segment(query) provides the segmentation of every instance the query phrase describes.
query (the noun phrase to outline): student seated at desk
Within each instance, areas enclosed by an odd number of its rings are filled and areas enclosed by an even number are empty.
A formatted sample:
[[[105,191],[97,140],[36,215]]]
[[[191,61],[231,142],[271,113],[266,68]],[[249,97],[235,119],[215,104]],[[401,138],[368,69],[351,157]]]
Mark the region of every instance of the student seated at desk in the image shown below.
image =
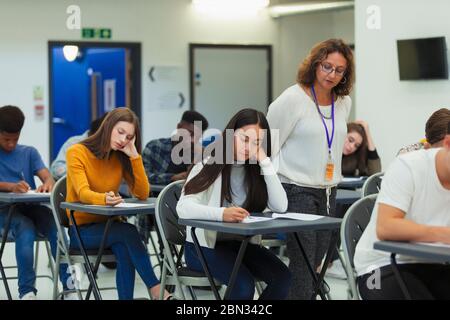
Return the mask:
[[[261,212],[267,207],[276,212],[285,212],[287,207],[287,197],[269,158],[271,145],[269,127],[264,114],[252,109],[243,109],[231,119],[226,128],[232,130],[231,135],[225,131],[215,143],[216,154],[223,153],[214,160],[213,156],[195,165],[190,172],[177,206],[177,211],[180,217],[186,219],[198,219],[229,222],[240,222],[252,212]],[[257,243],[257,239],[253,238],[247,247],[230,299],[254,299],[255,279],[264,281],[267,285],[259,299],[285,299],[288,293],[291,279],[289,269],[277,256]],[[199,241],[213,277],[226,284],[229,282],[233,266],[237,256],[242,239],[240,236],[220,233],[196,229]],[[203,271],[194,246],[188,226],[185,253],[186,264],[193,270]],[[263,149],[267,145],[267,152]]]
[[[208,127],[208,122],[204,116],[195,111],[185,111],[180,121],[177,125],[177,129],[172,137],[153,140],[148,142],[143,152],[143,159],[144,165],[150,184],[155,184],[166,185],[174,181],[186,179],[188,167],[193,163],[193,157],[189,157],[191,160],[187,163],[175,164],[172,158],[173,149],[179,144],[189,145],[191,154],[196,150],[201,150],[201,146],[199,142],[202,134]],[[179,133],[180,129],[189,133],[190,141],[185,141],[184,136]],[[178,136],[183,138],[178,140]]]
[[[34,178],[35,174],[44,183],[37,188],[37,192],[50,192],[54,184],[51,174],[45,166],[38,151],[33,147],[18,144],[25,117],[21,110],[15,106],[5,106],[0,108],[0,192],[7,192],[24,193],[31,189],[36,189]],[[37,235],[45,236],[49,240],[53,257],[55,257],[57,245],[57,231],[51,210],[45,206],[37,204],[21,204],[16,206],[16,210],[12,216],[9,237],[15,240],[15,249],[18,272],[18,280],[19,298],[23,300],[36,300],[37,290],[35,286],[36,276],[33,265],[34,259],[34,245]],[[4,228],[10,205],[0,203],[0,231]],[[62,264],[60,270],[60,276],[64,289],[68,291],[68,281],[67,264]],[[64,297],[70,299],[74,298],[74,294],[69,294]]]
[[[150,188],[139,151],[141,147],[140,130],[137,116],[128,108],[116,108],[107,115],[97,132],[85,140],[69,148],[67,152],[67,192],[66,201],[98,205],[114,205],[124,201],[120,196],[116,196],[122,179],[126,180],[133,195],[142,200],[148,199]],[[133,225],[123,222],[118,219],[112,223],[106,241],[106,248],[111,248],[117,260],[116,280],[119,299],[133,299],[136,269],[147,287],[152,298],[157,299],[159,295],[160,285],[155,275],[146,249]],[[95,249],[100,246],[107,217],[79,212],[75,212],[75,219],[80,228],[81,237],[87,249]],[[70,245],[75,248],[80,247],[71,226],[69,233],[71,240]],[[166,290],[164,298],[171,297]]]
[[[81,135],[74,136],[69,138],[62,146],[59,151],[57,156],[53,162],[52,162],[50,167],[50,171],[55,179],[59,179],[66,175],[66,153],[68,148],[73,145],[85,139],[95,133],[100,126],[103,120],[107,113],[104,114],[104,115],[97,119],[91,122],[90,128]]]
[[[347,135],[344,144],[342,163],[342,174],[345,176],[369,176],[381,171],[381,162],[371,135],[368,125],[366,121],[359,120],[359,121],[352,122],[347,124]]]
[[[374,243],[379,240],[422,242],[438,242],[450,244],[450,121],[447,126],[447,134],[444,139],[443,147],[411,152],[396,158],[384,176],[381,189],[369,223],[357,245],[354,260],[358,278],[359,291],[363,299],[405,299],[391,267],[389,253],[372,249]],[[450,265],[421,261],[416,258],[400,255],[397,259],[399,270],[413,299],[450,299]],[[377,277],[378,287],[374,288],[373,277]]]
[[[192,110],[184,112],[175,132],[171,137],[152,140],[148,142],[143,151],[142,156],[145,170],[151,185],[157,184],[165,186],[174,181],[186,179],[189,166],[194,162],[194,151],[201,151],[202,147],[200,141],[202,134],[208,127],[208,122],[204,116],[197,112]],[[136,218],[136,226],[142,239],[147,243],[149,239],[151,231],[154,225],[154,217],[147,215],[138,215]],[[183,161],[179,163],[172,157],[180,155],[176,151],[184,148],[184,146],[189,146],[188,151],[190,154],[187,163]],[[152,194],[157,197],[157,192]]]

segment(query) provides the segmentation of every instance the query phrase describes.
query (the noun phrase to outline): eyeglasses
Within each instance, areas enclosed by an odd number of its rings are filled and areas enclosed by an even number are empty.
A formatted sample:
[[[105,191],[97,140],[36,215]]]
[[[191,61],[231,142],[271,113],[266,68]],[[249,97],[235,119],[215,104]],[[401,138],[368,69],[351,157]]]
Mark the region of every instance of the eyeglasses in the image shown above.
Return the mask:
[[[344,76],[346,69],[342,67],[334,68],[331,64],[324,62],[325,63],[321,63],[321,67],[322,71],[326,73],[326,74],[330,74],[334,71],[337,76]]]

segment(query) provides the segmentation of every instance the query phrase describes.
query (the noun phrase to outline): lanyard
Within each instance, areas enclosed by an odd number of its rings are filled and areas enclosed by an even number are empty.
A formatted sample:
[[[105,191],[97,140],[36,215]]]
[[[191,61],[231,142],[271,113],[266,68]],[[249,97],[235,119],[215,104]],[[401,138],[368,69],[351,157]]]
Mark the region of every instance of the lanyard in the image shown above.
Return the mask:
[[[332,127],[332,132],[331,137],[330,137],[328,128],[325,122],[325,117],[320,110],[318,102],[315,91],[314,86],[311,86],[311,89],[318,112],[320,115],[325,129],[327,140],[329,154],[331,154],[331,147],[333,142],[335,129],[334,104],[334,97],[332,94],[332,107],[331,111]]]

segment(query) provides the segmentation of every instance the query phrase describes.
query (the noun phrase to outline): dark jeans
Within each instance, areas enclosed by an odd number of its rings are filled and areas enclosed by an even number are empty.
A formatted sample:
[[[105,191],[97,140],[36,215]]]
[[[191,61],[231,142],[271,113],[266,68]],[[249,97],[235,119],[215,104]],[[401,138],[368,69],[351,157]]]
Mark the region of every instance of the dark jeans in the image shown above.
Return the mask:
[[[422,300],[439,299],[450,300],[450,266],[441,264],[420,264],[399,264],[398,268],[412,299]],[[357,281],[360,294],[363,299],[374,300],[401,300],[405,299],[404,295],[394,274],[390,264],[379,269],[379,280],[376,273],[374,272],[363,275],[357,278]]]
[[[252,300],[255,292],[255,279],[264,281],[267,286],[259,298],[261,300],[278,300],[285,299],[288,293],[291,280],[291,274],[285,264],[275,255],[265,248],[261,246],[249,243],[246,249],[245,254],[232,291],[230,295],[230,299],[237,300]],[[217,242],[214,249],[202,247],[202,251],[204,255],[213,277],[225,284],[228,284],[230,279],[232,270],[241,244],[239,241],[224,241],[222,242]],[[198,257],[193,243],[186,242],[185,251],[185,259],[188,267],[194,270],[204,272]]]
[[[119,299],[124,300],[128,300],[133,299],[135,279],[135,271],[137,271],[148,289],[158,284],[159,282],[155,275],[146,249],[140,238],[135,226],[125,223],[114,221],[110,227],[104,248],[111,248],[117,260],[116,281]],[[100,245],[106,223],[93,223],[80,226],[80,230],[81,238],[86,249],[97,249]],[[69,230],[70,240],[70,246],[73,248],[80,248],[72,226]]]
[[[35,287],[36,275],[33,267],[34,261],[34,243],[38,235],[47,238],[50,243],[53,258],[55,258],[57,245],[57,230],[51,210],[48,207],[40,205],[22,204],[16,206],[16,209],[12,216],[8,239],[15,241],[15,252],[18,271],[19,298],[30,292],[38,293]],[[61,264],[60,269],[59,276],[65,290],[68,290],[68,280],[70,275],[67,271],[67,264]],[[3,207],[0,211],[0,229],[3,230],[9,209],[9,207]]]
[[[288,299],[295,300],[303,300],[310,299],[314,289],[314,282],[299,248],[294,235],[290,233],[287,238],[287,255],[290,261],[289,268],[293,277]],[[293,212],[322,215],[327,215],[327,207],[326,190],[312,188],[302,187],[292,184],[282,184],[285,190],[288,198],[288,212]],[[331,234],[330,231],[303,231],[297,233],[308,258],[314,270],[319,267],[325,255],[328,248]],[[333,188],[330,197],[330,216],[334,216],[336,204],[336,188]]]

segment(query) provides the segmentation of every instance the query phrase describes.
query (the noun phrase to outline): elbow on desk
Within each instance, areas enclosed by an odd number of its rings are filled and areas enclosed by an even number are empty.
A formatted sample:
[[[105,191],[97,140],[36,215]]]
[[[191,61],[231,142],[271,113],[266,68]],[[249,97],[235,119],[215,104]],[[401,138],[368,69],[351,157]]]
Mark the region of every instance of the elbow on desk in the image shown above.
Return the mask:
[[[268,208],[271,210],[271,211],[279,213],[285,213],[287,211],[288,207],[288,203],[286,203],[288,202],[281,204],[277,206],[277,205],[272,207],[272,206]]]
[[[392,236],[390,231],[389,228],[382,224],[378,223],[377,222],[376,230],[376,234],[377,238],[381,241],[394,240],[393,238],[392,240]]]

